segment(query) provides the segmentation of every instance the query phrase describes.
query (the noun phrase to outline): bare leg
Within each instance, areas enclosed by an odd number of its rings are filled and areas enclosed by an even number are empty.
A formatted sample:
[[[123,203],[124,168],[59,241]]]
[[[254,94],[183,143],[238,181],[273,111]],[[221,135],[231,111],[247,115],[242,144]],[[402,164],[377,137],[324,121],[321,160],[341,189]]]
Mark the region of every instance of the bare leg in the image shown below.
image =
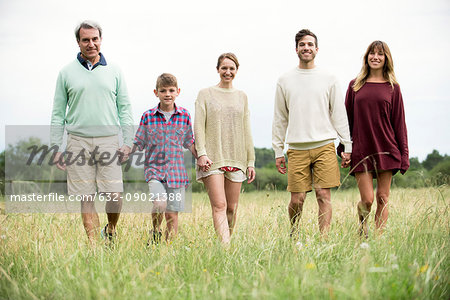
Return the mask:
[[[319,209],[318,215],[319,229],[322,237],[326,238],[330,227],[332,216],[331,193],[330,188],[319,188],[315,189],[316,197],[318,203]]]
[[[153,200],[152,217],[153,232],[161,232],[161,225],[163,220],[167,205],[167,199],[166,198],[159,198],[154,201]]]
[[[100,229],[99,218],[95,208],[94,195],[83,195],[83,201],[81,201],[81,212],[83,224],[90,243],[93,244]]]
[[[377,208],[375,216],[375,221],[376,227],[381,234],[387,221],[389,213],[388,210],[388,203],[389,199],[391,182],[392,178],[392,171],[387,171],[378,173],[377,182],[376,198],[377,202]]]
[[[225,179],[225,186],[224,184],[227,206],[227,211],[226,209],[230,236],[232,235],[236,220],[237,210],[240,193],[242,183],[240,182],[233,182],[226,178]]]
[[[105,193],[110,201],[106,202],[105,208],[107,215],[108,220],[108,224],[106,232],[111,234],[115,234],[115,229],[118,222],[122,206],[122,197],[121,193]]]
[[[360,194],[361,200],[357,205],[359,219],[361,226],[360,230],[360,234],[365,236],[367,239],[368,235],[368,230],[367,221],[369,213],[370,213],[374,198],[373,187],[373,178],[372,173],[368,172],[356,172],[355,175],[359,190]]]
[[[291,236],[296,232],[298,231],[298,226],[299,222],[298,221],[301,217],[304,202],[306,197],[306,193],[301,192],[291,192],[291,198],[290,202],[288,206],[288,210],[291,226]]]
[[[165,216],[166,220],[166,225],[167,225],[165,233],[166,242],[170,240],[177,235],[178,231],[178,212],[166,212]]]
[[[153,231],[156,232],[160,232],[161,230],[161,226],[164,215],[163,213],[152,213],[152,219]]]
[[[227,216],[226,212],[227,208],[227,202],[225,193],[224,182],[224,174],[216,175],[211,175],[203,179],[206,188],[209,196],[212,210],[213,221],[216,232],[220,239],[224,244],[228,244],[230,241],[230,234]]]

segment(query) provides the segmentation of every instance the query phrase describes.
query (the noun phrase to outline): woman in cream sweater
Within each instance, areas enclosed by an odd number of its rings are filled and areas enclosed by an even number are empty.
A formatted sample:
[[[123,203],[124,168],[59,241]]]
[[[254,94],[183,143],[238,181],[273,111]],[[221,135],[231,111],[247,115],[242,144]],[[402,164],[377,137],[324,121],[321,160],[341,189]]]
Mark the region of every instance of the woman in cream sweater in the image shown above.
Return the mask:
[[[218,58],[217,71],[220,77],[220,81],[218,85],[201,90],[198,95],[196,102],[194,129],[196,141],[195,146],[198,153],[197,170],[197,180],[204,183],[210,199],[215,230],[223,243],[228,244],[235,224],[237,208],[242,182],[248,178],[248,184],[255,180],[255,171],[254,167],[255,157],[250,125],[250,120],[247,97],[245,93],[233,88],[232,82],[238,70],[239,64],[235,55],[231,53],[224,53]]]

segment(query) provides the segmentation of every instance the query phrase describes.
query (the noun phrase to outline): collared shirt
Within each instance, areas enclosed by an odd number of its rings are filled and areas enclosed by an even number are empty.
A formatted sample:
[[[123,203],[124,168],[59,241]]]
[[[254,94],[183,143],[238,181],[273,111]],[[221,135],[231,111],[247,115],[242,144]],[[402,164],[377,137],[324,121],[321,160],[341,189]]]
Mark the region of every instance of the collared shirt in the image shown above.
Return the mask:
[[[91,71],[99,65],[107,66],[107,63],[102,53],[99,53],[100,57],[100,59],[94,66],[89,60],[85,60],[81,55],[81,52],[79,52],[77,56],[78,61],[87,69]]]
[[[184,108],[175,106],[175,111],[167,123],[164,115],[158,106],[147,111],[143,114],[135,138],[134,142],[141,151],[145,148],[145,178],[148,183],[152,178],[162,182],[166,182],[168,187],[173,188],[180,188],[189,185],[189,179],[184,165],[183,148],[189,148],[194,142],[191,120],[189,112]]]

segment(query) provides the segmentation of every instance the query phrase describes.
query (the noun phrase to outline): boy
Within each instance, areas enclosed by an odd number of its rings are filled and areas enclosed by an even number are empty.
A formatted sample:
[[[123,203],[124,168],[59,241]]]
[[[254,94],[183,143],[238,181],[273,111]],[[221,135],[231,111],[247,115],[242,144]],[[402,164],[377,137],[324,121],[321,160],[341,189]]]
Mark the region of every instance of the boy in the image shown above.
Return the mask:
[[[185,187],[190,183],[183,162],[183,147],[190,150],[195,157],[197,156],[195,151],[193,134],[190,115],[186,109],[175,105],[175,100],[180,92],[176,77],[171,74],[164,73],[157,78],[156,87],[154,93],[160,102],[157,106],[145,112],[142,117],[134,141],[134,151],[137,147],[141,151],[145,148],[145,177],[149,187],[150,197],[153,203],[152,216],[153,229],[150,233],[150,239],[148,244],[158,244],[162,238],[161,224],[165,215],[166,223],[165,237],[166,241],[176,235],[178,230],[178,212],[184,210],[184,199]]]

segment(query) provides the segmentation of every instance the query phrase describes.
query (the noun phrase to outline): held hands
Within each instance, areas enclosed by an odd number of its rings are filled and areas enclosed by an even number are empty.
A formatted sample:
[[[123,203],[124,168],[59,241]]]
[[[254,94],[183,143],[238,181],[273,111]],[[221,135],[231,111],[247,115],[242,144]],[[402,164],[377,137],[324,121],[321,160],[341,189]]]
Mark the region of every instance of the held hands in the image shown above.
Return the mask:
[[[124,144],[121,148],[118,149],[118,151],[121,164],[122,163],[128,160],[129,156],[129,155],[131,152],[132,151],[130,147]]]
[[[349,167],[351,160],[351,153],[342,152],[341,155],[342,159],[341,166],[342,168],[346,168]]]
[[[282,174],[286,174],[286,164],[285,157],[284,156],[276,158],[276,165],[278,172]]]
[[[252,167],[248,167],[247,170],[248,177],[248,181],[247,183],[249,184],[254,181],[256,174],[255,169]]]
[[[197,165],[201,171],[206,172],[208,171],[213,163],[206,155],[203,155],[199,157],[197,161]]]

